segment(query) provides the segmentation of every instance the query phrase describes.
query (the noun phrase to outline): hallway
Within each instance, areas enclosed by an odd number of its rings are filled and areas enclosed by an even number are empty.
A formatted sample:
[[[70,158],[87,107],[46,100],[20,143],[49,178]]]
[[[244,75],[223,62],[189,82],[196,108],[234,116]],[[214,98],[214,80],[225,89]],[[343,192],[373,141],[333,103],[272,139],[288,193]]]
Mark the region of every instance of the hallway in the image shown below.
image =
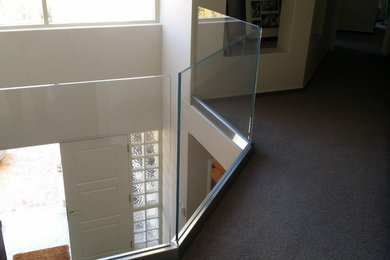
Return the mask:
[[[386,91],[389,87],[390,58],[370,53],[347,49],[339,46],[328,54],[304,90],[258,96],[255,114],[254,140],[256,151],[182,259],[389,259],[390,230],[389,147],[389,97]]]

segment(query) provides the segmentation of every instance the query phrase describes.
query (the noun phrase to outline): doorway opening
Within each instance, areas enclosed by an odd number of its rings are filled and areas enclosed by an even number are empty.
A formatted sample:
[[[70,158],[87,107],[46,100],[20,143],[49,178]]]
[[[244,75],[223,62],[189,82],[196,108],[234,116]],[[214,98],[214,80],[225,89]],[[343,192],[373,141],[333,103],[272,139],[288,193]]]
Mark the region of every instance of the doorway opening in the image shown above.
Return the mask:
[[[61,160],[59,144],[50,144],[46,145],[34,146],[7,150],[4,156],[0,162],[0,219],[2,223],[2,229],[5,247],[8,259],[12,259],[14,254],[33,251],[63,245],[69,245],[69,237]]]

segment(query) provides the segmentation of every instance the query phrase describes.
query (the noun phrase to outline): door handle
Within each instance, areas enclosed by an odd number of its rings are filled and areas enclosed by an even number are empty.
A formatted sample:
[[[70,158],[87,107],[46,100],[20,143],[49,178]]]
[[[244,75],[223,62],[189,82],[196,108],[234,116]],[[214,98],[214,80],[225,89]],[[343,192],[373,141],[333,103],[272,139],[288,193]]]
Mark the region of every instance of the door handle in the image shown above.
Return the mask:
[[[78,211],[71,210],[70,212],[69,210],[69,215],[72,215],[70,216],[75,215],[82,213],[79,211]]]

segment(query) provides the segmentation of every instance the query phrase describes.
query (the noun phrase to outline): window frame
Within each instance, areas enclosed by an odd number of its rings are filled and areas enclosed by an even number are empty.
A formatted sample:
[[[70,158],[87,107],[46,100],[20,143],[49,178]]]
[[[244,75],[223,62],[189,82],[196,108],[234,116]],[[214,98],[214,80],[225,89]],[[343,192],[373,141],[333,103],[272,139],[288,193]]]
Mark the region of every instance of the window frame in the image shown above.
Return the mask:
[[[160,0],[154,0],[155,4],[154,16],[154,20],[149,20],[127,21],[123,21],[101,22],[74,23],[63,23],[53,24],[49,23],[49,17],[47,5],[47,0],[41,0],[42,6],[43,24],[14,25],[4,26],[0,25],[0,31],[15,30],[22,29],[20,30],[29,29],[38,29],[71,28],[94,27],[117,26],[133,25],[150,24],[155,24],[160,22]]]

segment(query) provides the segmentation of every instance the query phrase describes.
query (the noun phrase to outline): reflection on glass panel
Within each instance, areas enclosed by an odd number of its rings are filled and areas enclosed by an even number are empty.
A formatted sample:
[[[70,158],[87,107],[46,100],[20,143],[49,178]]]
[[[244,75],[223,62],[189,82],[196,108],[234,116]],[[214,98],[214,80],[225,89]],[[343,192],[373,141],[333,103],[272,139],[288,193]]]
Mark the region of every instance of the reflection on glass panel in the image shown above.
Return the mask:
[[[138,221],[145,220],[145,210],[141,210],[139,211],[134,211],[133,213],[134,221]]]
[[[140,182],[145,180],[144,175],[144,171],[137,171],[132,173],[133,178],[133,182]]]
[[[136,144],[143,143],[144,138],[144,134],[142,133],[132,133],[130,138],[131,144]]]
[[[146,203],[149,205],[153,204],[157,204],[158,202],[158,193],[150,193],[152,194],[147,194],[146,197]]]
[[[151,219],[146,221],[146,223],[147,221],[146,226],[148,230],[153,229],[157,229],[158,227],[158,220],[156,217],[155,219]]]
[[[136,183],[138,184],[133,184],[133,190],[132,188],[133,194],[140,194],[145,193],[145,184],[143,183]]]
[[[134,234],[135,244],[141,243],[146,241],[146,233],[144,232],[139,232],[141,233],[136,233]]]
[[[141,232],[146,230],[145,221],[140,221],[142,222],[135,222],[134,225],[134,232]]]
[[[149,192],[154,192],[158,191],[158,185],[159,185],[158,181],[152,181],[150,182],[146,182],[146,191]]]
[[[146,210],[146,215],[148,219],[153,218],[159,217],[158,216],[158,209],[156,206],[155,208],[151,208]]]
[[[158,154],[158,144],[156,143],[154,144],[147,144],[145,147],[145,152],[147,155],[154,154]]]
[[[158,156],[152,156],[150,157],[145,157],[145,163],[146,167],[157,167],[158,165]]]
[[[144,159],[142,158],[136,158],[138,159],[133,159],[132,162],[132,169],[135,170],[143,169],[144,167]]]
[[[159,238],[159,234],[158,229],[153,229],[155,230],[148,230],[147,233],[147,239],[148,241],[153,240],[155,240]]]
[[[144,154],[144,150],[142,145],[137,145],[139,146],[133,146],[131,149],[132,155],[133,157],[142,156]]]
[[[150,169],[146,170],[146,179],[149,180],[158,179],[158,169]]]
[[[133,206],[137,207],[144,206],[145,204],[145,195],[136,195],[138,196],[133,196]]]
[[[151,132],[146,132],[145,135],[145,141],[148,142],[157,142],[158,140],[158,131],[149,131]]]

